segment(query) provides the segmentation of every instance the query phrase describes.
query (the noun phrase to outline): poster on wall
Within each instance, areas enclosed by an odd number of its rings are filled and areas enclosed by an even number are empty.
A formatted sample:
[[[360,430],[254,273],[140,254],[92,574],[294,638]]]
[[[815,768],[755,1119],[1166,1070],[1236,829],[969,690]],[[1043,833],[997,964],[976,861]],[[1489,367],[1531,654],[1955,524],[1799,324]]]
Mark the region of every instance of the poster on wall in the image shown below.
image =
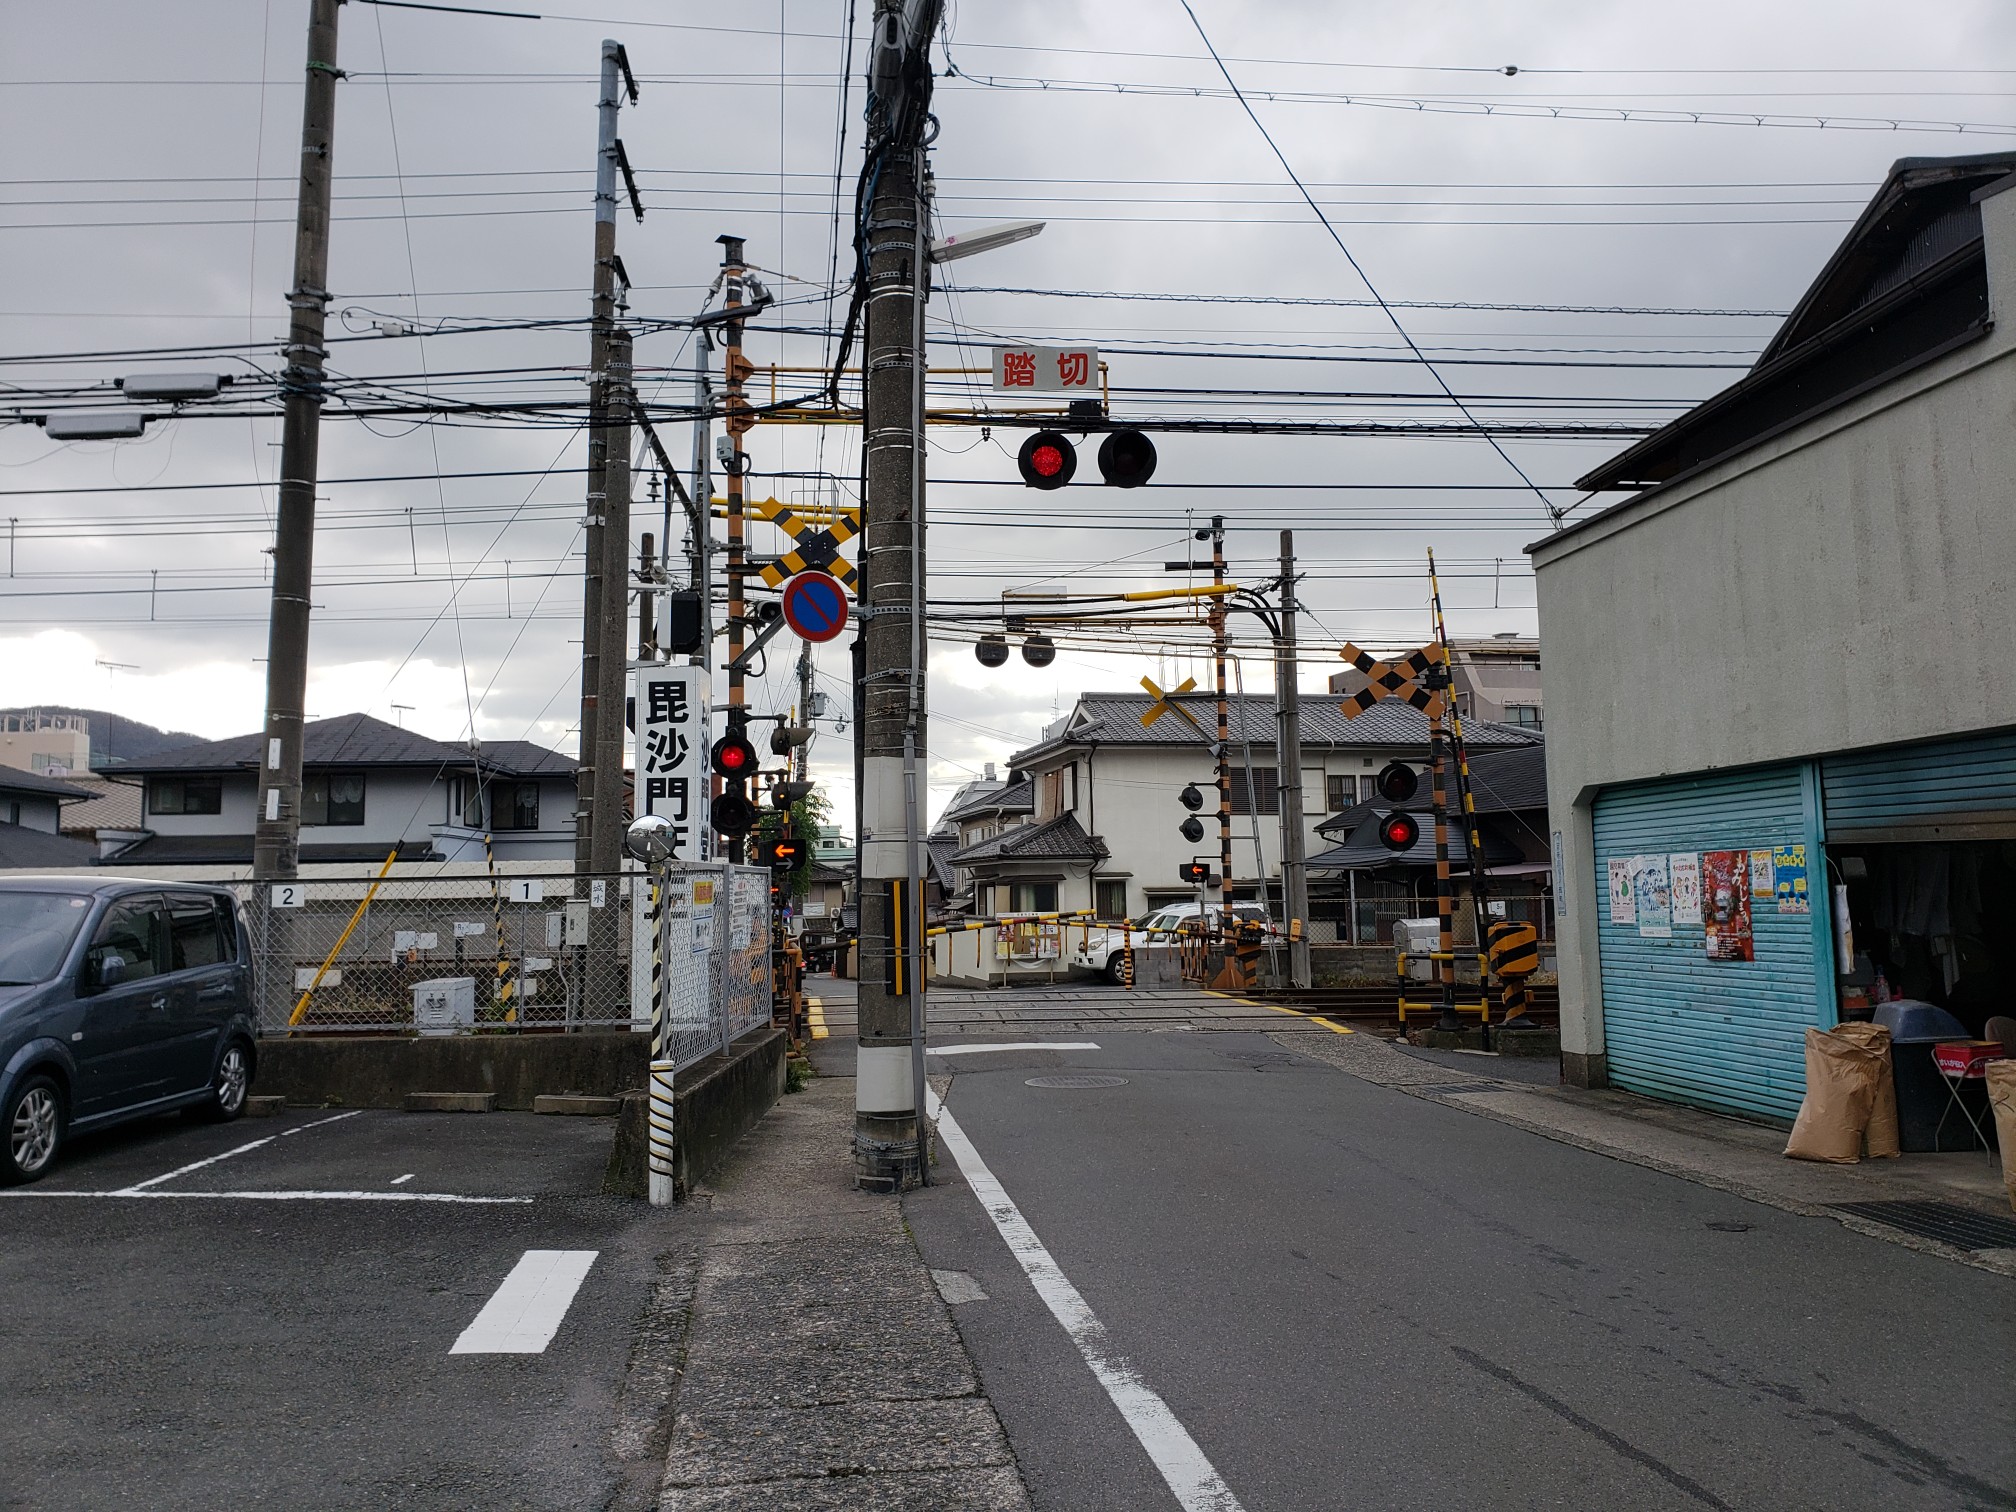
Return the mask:
[[[1775,847],[1773,853],[1774,893],[1779,914],[1810,915],[1810,905],[1805,843]]]
[[[1637,918],[1630,869],[1630,858],[1614,857],[1606,861],[1610,922],[1614,925],[1634,925]]]
[[[1774,853],[1769,847],[1749,850],[1750,897],[1755,901],[1769,901],[1775,896],[1773,859]]]
[[[1672,924],[1679,926],[1699,926],[1703,923],[1700,863],[1698,855],[1691,853],[1677,853],[1669,856],[1668,861]]]
[[[1639,934],[1648,938],[1669,938],[1672,934],[1672,917],[1667,862],[1665,855],[1647,855],[1631,858],[1631,881]]]
[[[1703,910],[1707,959],[1718,961],[1754,961],[1754,946],[1751,925],[1751,851],[1711,851],[1701,856]]]

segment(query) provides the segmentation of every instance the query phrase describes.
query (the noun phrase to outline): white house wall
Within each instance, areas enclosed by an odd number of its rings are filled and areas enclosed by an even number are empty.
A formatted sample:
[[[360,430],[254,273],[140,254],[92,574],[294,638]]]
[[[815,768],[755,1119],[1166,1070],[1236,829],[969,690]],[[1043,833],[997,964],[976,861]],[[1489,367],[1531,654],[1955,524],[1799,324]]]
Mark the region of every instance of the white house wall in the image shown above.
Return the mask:
[[[1985,337],[1679,486],[1652,494],[1556,544],[1535,547],[1539,617],[1547,671],[1548,793],[1556,841],[1564,1053],[1594,1057],[1603,1053],[1590,804],[1600,786],[1934,737],[2016,723],[2016,515],[2007,496],[2016,456],[2016,197],[2004,192],[1982,202],[1991,312],[2002,322]]]

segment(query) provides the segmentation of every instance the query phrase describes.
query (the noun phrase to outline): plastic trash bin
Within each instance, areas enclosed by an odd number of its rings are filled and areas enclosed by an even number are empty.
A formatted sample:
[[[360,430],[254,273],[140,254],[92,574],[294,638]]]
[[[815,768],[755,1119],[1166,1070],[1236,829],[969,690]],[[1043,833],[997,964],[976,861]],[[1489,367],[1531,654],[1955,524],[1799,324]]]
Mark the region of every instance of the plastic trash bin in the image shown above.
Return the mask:
[[[1876,1006],[1873,1021],[1890,1029],[1901,1150],[1908,1153],[1979,1150],[1963,1120],[1948,1118],[1943,1139],[1939,1137],[1939,1124],[1950,1103],[1947,1085],[1933,1061],[1933,1046],[1938,1042],[1971,1038],[1962,1024],[1944,1009],[1918,1000],[1896,1000]]]

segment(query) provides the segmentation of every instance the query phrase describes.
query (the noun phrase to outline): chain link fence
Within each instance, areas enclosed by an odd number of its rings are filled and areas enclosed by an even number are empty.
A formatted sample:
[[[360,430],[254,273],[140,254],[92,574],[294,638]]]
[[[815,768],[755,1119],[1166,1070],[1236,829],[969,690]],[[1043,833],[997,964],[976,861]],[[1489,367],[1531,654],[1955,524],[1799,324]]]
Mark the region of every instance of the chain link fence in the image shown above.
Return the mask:
[[[254,952],[254,988],[261,1031],[268,1034],[434,1034],[650,1030],[653,974],[653,882],[642,872],[582,877],[570,871],[539,875],[322,880],[239,886]],[[771,1020],[769,878],[762,869],[715,864],[680,868],[668,889],[656,978],[663,982],[673,1058],[682,1068]]]

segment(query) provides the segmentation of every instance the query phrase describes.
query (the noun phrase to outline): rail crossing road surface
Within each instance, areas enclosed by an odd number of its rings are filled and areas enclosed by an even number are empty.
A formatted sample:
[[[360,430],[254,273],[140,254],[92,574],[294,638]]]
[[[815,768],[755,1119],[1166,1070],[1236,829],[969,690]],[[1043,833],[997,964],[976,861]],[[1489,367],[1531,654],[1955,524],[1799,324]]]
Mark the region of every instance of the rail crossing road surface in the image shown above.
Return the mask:
[[[0,1196],[0,1509],[100,1509],[600,1508],[655,1503],[663,1447],[650,1444],[656,1409],[628,1373],[639,1328],[649,1329],[667,1216],[597,1193],[612,1139],[610,1119],[299,1110],[205,1128],[171,1117],[81,1140],[45,1182]]]
[[[1058,996],[933,994],[933,1043],[965,1047],[930,1064],[946,1112],[934,1185],[905,1197],[905,1213],[1006,1428],[1036,1506],[1046,1512],[1183,1508],[1184,1512],[1604,1508],[1644,1511],[2016,1508],[2016,1377],[2008,1369],[2016,1302],[2009,1280],[1574,1148],[1350,1076],[1317,1055],[1328,1030],[1273,1036],[1224,999],[1140,1001],[1137,1025],[1099,988]],[[820,981],[829,1024],[850,1024],[845,985]],[[1019,1039],[1093,1048],[977,1050]],[[818,1053],[844,1075],[845,1046]]]

